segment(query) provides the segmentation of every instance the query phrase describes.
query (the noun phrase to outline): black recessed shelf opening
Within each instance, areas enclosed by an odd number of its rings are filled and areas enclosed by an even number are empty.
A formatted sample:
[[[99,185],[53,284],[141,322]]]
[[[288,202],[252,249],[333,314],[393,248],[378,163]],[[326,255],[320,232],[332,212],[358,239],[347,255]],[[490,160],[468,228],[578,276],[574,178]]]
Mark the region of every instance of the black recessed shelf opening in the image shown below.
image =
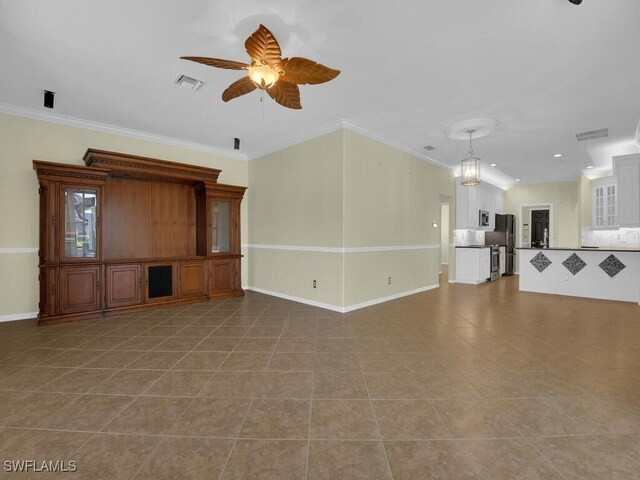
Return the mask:
[[[148,266],[148,298],[152,298],[169,297],[173,295],[173,269],[172,265],[164,265],[160,266]]]

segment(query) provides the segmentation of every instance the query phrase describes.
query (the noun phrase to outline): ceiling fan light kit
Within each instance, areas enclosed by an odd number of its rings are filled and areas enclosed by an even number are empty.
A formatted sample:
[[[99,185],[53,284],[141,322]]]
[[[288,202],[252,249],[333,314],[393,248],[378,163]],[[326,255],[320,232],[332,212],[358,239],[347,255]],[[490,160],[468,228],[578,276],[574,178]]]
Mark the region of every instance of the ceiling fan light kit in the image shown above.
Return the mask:
[[[247,76],[243,77],[232,84],[222,93],[222,100],[226,102],[251,92],[257,88],[264,90],[278,103],[288,108],[295,109],[302,109],[298,84],[318,84],[327,82],[337,77],[340,71],[332,69],[308,59],[300,57],[282,58],[281,49],[274,35],[264,25],[260,25],[258,29],[245,41],[245,48],[251,59],[251,64],[236,61],[205,57],[184,56],[180,58],[218,68],[247,71]]]

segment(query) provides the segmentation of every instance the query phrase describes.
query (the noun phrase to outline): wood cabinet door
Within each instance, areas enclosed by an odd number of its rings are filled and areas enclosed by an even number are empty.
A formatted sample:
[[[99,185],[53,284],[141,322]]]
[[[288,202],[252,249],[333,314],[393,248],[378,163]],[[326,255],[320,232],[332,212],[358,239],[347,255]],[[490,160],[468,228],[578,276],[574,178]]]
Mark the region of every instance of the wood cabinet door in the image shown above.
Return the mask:
[[[109,308],[137,305],[142,303],[142,269],[141,264],[127,264],[125,265],[108,265],[106,268],[106,307]]]
[[[214,295],[231,292],[235,289],[235,259],[214,259],[210,261],[209,289],[209,293]]]
[[[93,266],[68,266],[60,267],[59,272],[59,277],[58,293],[60,305],[59,310],[61,314],[77,313],[101,310],[102,307],[101,278],[102,267],[98,265]]]
[[[178,276],[176,272],[177,266],[177,262],[152,262],[144,264],[145,276],[145,288],[144,297],[145,303],[160,303],[175,300],[177,297],[177,280]]]
[[[206,273],[206,265],[204,260],[199,260],[195,261],[184,261],[179,263],[179,298],[186,298],[204,296],[206,295],[206,282],[207,278]]]
[[[90,262],[94,263],[102,259],[101,248],[101,235],[102,187],[91,185],[82,185],[60,184],[58,192],[59,199],[58,206],[58,213],[55,220],[58,239],[58,255],[60,263],[73,263]]]

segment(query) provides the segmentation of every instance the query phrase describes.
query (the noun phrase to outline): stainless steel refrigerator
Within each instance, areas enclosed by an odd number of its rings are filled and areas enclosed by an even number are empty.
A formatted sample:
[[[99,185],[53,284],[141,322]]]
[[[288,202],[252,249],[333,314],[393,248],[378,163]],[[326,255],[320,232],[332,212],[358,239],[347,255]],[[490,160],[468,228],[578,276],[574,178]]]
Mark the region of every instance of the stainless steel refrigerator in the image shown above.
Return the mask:
[[[485,232],[485,245],[498,245],[506,247],[506,256],[505,275],[511,275],[514,273],[515,255],[515,216],[510,214],[495,214],[495,230],[492,232]]]

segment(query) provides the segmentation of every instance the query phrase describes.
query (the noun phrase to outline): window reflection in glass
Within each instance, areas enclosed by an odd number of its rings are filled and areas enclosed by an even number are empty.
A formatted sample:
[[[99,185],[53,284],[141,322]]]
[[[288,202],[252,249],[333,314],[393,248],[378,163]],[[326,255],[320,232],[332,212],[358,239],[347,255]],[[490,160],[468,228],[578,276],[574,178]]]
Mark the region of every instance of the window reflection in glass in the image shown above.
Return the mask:
[[[97,233],[96,229],[97,217],[97,191],[90,189],[66,189],[64,193],[65,213],[64,222],[65,236],[64,240],[65,244],[65,257],[96,257],[96,241]]]
[[[210,221],[211,237],[211,253],[220,253],[229,252],[230,234],[230,203],[223,201],[211,201],[211,217]]]

